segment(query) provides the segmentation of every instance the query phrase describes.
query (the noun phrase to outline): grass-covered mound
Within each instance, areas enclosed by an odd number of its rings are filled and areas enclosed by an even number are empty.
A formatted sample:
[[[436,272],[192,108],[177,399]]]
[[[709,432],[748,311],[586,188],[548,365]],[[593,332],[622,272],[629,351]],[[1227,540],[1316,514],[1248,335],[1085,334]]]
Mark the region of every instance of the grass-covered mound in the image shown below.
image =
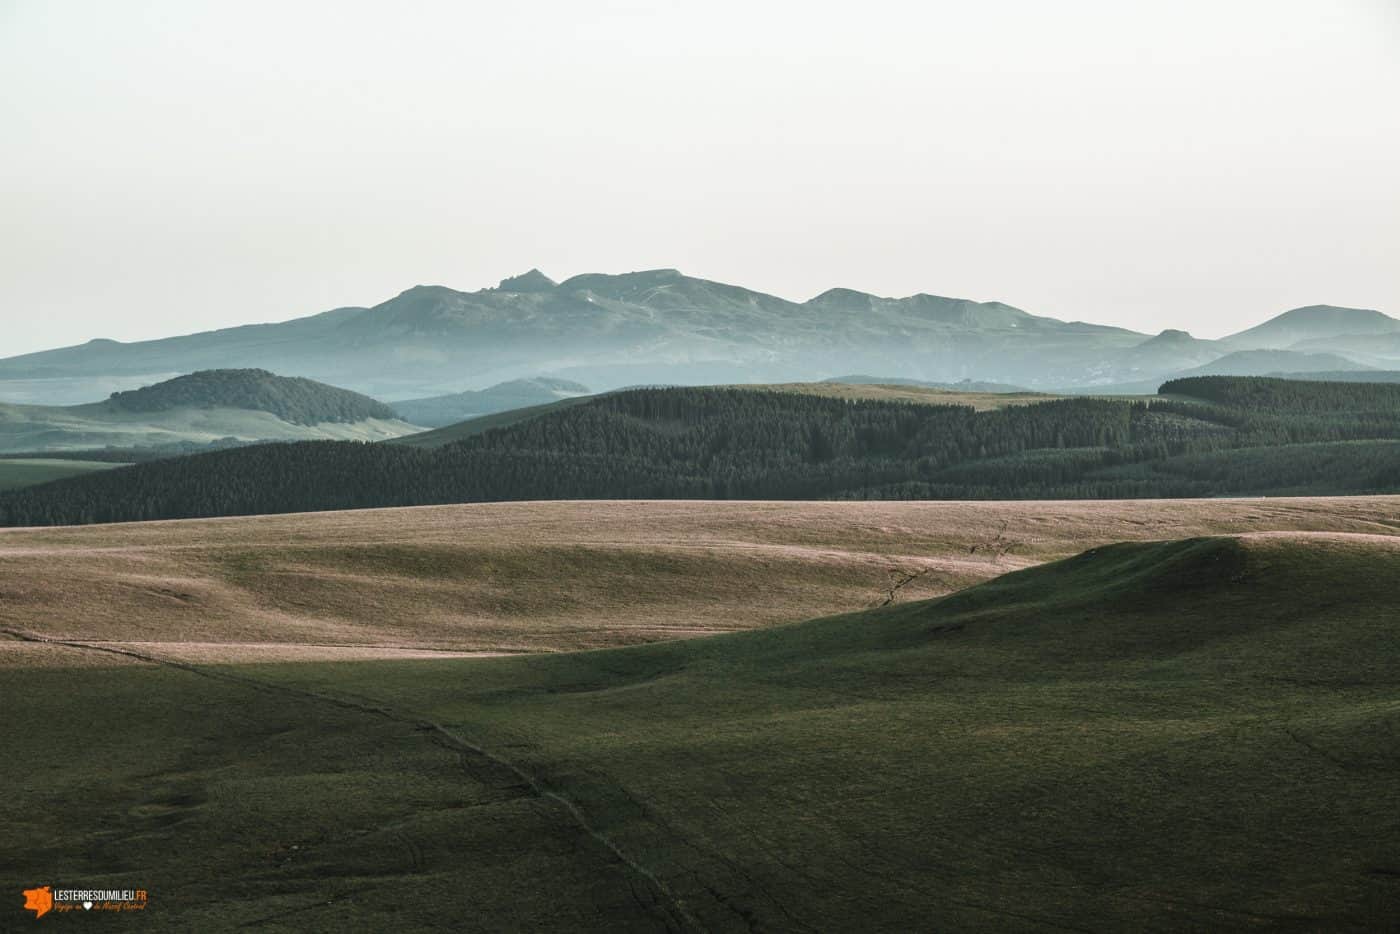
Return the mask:
[[[253,922],[278,931],[360,927],[708,930],[1367,930],[1387,927],[1400,910],[1398,605],[1400,546],[1369,535],[1285,534],[1107,546],[943,598],[738,635],[601,652],[517,658],[156,670],[0,672],[13,714],[4,721],[4,773],[16,815],[4,848],[5,881],[46,877],[139,880],[166,899],[153,921],[168,929],[222,929]],[[106,720],[132,728],[90,734],[84,705],[100,698]]]
[[[1386,539],[1325,535],[1233,538],[1109,546],[1067,561],[1014,574],[947,598],[738,636],[615,652],[510,660],[466,672],[458,666],[384,674],[373,695],[409,706],[529,763],[672,887],[692,915],[708,926],[832,929],[1214,929],[1285,925],[1358,929],[1383,923],[1400,909],[1400,817],[1394,791],[1399,773],[1400,547]],[[368,685],[361,676],[337,672],[318,680],[322,688]]]
[[[261,369],[220,369],[200,371],[134,390],[113,393],[102,406],[120,412],[157,412],[180,408],[235,408],[268,412],[289,423],[303,425],[336,422],[348,423],[372,419],[394,420],[398,417],[392,408],[367,396],[300,377],[283,377]]]

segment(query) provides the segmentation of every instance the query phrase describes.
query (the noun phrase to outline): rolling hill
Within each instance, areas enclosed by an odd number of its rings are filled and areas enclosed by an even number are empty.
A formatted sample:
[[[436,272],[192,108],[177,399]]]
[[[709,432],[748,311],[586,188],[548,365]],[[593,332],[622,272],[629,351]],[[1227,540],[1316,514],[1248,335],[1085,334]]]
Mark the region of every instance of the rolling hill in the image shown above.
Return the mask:
[[[1263,376],[1302,379],[1324,379],[1335,373],[1356,373],[1359,380],[1364,381],[1366,372],[1380,372],[1366,365],[1333,353],[1308,353],[1295,350],[1247,350],[1227,353],[1199,366],[1164,374],[1148,380],[1107,385],[1094,388],[1073,390],[1077,394],[1154,395],[1163,382],[1201,376]]]
[[[0,531],[0,627],[39,627],[66,638],[145,649],[188,660],[329,660],[428,651],[517,653],[602,648],[771,626],[852,610],[943,595],[1012,571],[1073,555],[1086,547],[1124,541],[1282,530],[1361,533],[1400,528],[1400,496],[1239,500],[927,503],[626,501],[480,504]],[[0,668],[23,660],[6,654],[37,651],[0,638]]]
[[[1371,368],[1337,355],[1328,353],[1308,353],[1280,350],[1253,350],[1233,352],[1203,365],[1170,375],[1172,380],[1200,376],[1263,376],[1275,373],[1305,374],[1315,372],[1365,371]]]
[[[1221,359],[1228,351],[1217,342],[1200,340],[1181,330],[1168,329],[1126,350],[1118,358],[1120,375],[1132,374],[1133,378],[1150,380],[1163,374]]]
[[[1315,305],[1293,309],[1257,326],[1224,338],[1219,342],[1235,349],[1290,349],[1301,343],[1363,335],[1374,336],[1400,333],[1400,321],[1378,311],[1325,305]]]
[[[974,393],[1006,393],[1029,392],[1025,387],[1008,384],[974,380],[961,380],[957,382],[934,382],[901,377],[881,377],[864,374],[852,374],[843,376],[826,378],[820,382],[853,386],[867,385],[915,387]]]
[[[392,409],[368,397],[301,378],[280,377],[263,370],[214,370],[195,373],[137,389],[113,393],[106,401],[74,406],[20,406],[0,404],[0,452],[69,451],[110,447],[127,448],[173,446],[216,442],[306,439],[381,440],[420,430],[400,420]]]
[[[543,404],[524,407],[472,418],[465,421],[426,431],[391,439],[394,444],[420,448],[439,448],[469,439],[487,432],[520,424],[542,416],[556,414],[587,402],[593,397],[575,396]]]
[[[1360,363],[1384,369],[1396,369],[1395,361],[1400,358],[1400,330],[1376,334],[1344,335],[1305,340],[1293,345],[1292,349],[1301,352],[1338,354]]]
[[[1167,397],[1146,401],[1086,398],[1018,399],[1000,407],[937,404],[939,391],[893,387],[900,393],[918,392],[932,402],[868,398],[873,388],[818,385],[818,392],[724,387],[629,390],[492,416],[426,434],[407,444],[302,443],[261,445],[158,461],[0,494],[0,525],[60,524],[509,500],[594,499],[1049,499],[1372,493],[1400,490],[1400,385],[1325,383],[1228,377],[1202,377],[1167,383]]]
[[[487,415],[530,407],[544,405],[564,399],[590,395],[592,390],[580,383],[543,377],[501,383],[483,390],[458,393],[428,398],[395,402],[391,407],[398,417],[407,422],[429,428],[439,428]]]
[[[340,930],[349,911],[366,927],[460,927],[486,917],[503,928],[541,930],[1142,930],[1294,928],[1361,931],[1384,928],[1399,910],[1400,820],[1390,801],[1399,760],[1393,678],[1400,547],[1390,534],[1274,532],[1102,546],[948,595],[746,633],[601,651],[512,657],[222,664],[77,634],[63,615],[11,628],[0,682],[11,705],[0,727],[0,770],[15,811],[0,851],[0,883],[16,891],[42,878],[94,878],[149,888],[155,900],[142,924],[154,930]],[[94,731],[72,712],[100,705],[108,721],[141,728]]]
[[[831,379],[816,383],[769,384],[739,384],[725,388],[761,392],[771,391],[856,400],[895,401],[932,405],[961,405],[984,411],[1016,405],[1055,400],[1059,396],[970,381],[957,384],[933,384],[910,380],[896,380],[889,384],[870,377],[855,377],[853,382]],[[587,401],[585,396],[567,396],[561,399],[498,412],[423,432],[392,439],[394,443],[416,447],[436,448],[468,439],[492,430],[516,425],[543,416],[557,413]]]
[[[556,283],[537,271],[503,280],[498,287],[465,292],[441,286],[417,286],[372,307],[343,308],[278,324],[255,325],[127,344],[103,340],[0,360],[0,398],[46,401],[92,396],[96,386],[124,388],[210,367],[254,367],[307,377],[393,400],[418,400],[521,380],[564,379],[604,390],[651,384],[780,383],[820,380],[834,373],[869,372],[926,382],[955,383],[968,380],[1044,389],[1106,386],[1174,375],[1236,350],[1258,349],[1396,324],[1376,311],[1299,309],[1222,342],[1201,341],[1171,329],[1154,337],[1119,328],[1056,320],[996,302],[980,302],[922,294],[893,299],[838,287],[802,303],[683,274],[670,268],[613,275],[585,274]]]
[[[867,382],[845,383],[826,379],[820,383],[750,384],[727,387],[739,390],[783,392],[829,398],[838,398],[856,401],[893,401],[936,406],[970,406],[976,411],[989,411],[1016,405],[1023,405],[1053,401],[1065,397],[1047,393],[1005,388],[982,390],[971,388],[981,385],[1001,386],[998,384],[981,384],[970,381],[946,386],[909,381],[897,381],[893,383]]]

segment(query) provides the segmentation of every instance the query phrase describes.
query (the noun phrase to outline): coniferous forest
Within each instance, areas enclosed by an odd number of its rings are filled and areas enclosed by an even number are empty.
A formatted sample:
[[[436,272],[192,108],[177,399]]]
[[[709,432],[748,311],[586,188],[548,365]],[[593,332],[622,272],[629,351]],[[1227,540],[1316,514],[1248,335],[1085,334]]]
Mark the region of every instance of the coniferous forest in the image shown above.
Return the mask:
[[[0,521],[7,525],[45,525],[526,499],[1029,499],[1331,494],[1400,491],[1400,385],[1308,382],[1238,377],[1202,377],[1165,383],[1160,396],[1137,400],[1077,398],[978,412],[969,407],[858,400],[732,388],[639,389],[610,394],[438,447],[320,441],[256,445],[166,459],[10,492],[0,497]]]

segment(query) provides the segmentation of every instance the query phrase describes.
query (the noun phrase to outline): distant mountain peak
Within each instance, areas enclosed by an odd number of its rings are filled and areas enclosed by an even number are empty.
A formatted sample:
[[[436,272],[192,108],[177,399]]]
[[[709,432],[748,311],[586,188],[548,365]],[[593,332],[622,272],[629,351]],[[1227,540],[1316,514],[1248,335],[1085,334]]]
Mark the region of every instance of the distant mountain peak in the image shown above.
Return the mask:
[[[395,298],[400,299],[411,297],[420,298],[427,296],[434,296],[450,294],[457,294],[455,290],[447,286],[437,285],[419,284],[406,289]]]
[[[1303,306],[1286,311],[1276,317],[1280,318],[1321,317],[1389,317],[1373,309],[1365,309],[1342,306],[1335,306],[1324,304]]]
[[[876,297],[870,294],[846,288],[837,287],[830,289],[808,300],[804,304],[811,307],[823,309],[856,310],[869,308]]]
[[[1207,343],[1196,338],[1185,330],[1168,328],[1145,340],[1134,349],[1150,349],[1187,348]]]
[[[1395,333],[1400,330],[1400,321],[1390,317],[1377,310],[1325,305],[1310,305],[1289,310],[1259,325],[1224,338],[1226,342],[1244,349],[1284,349],[1299,341],[1355,335]]]
[[[537,268],[531,268],[527,272],[501,280],[497,287],[497,291],[520,293],[545,292],[554,290],[557,286],[556,282],[544,274]]]

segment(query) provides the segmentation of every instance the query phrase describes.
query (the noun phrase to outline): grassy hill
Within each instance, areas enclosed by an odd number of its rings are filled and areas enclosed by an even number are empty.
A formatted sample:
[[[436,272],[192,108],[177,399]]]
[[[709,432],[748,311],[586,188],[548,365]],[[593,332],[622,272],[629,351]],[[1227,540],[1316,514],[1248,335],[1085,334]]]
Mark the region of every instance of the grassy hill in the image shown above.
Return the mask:
[[[590,649],[759,627],[949,593],[1001,574],[1112,542],[1268,531],[1384,532],[1400,528],[1400,496],[1321,499],[962,503],[622,502],[506,503],[0,531],[0,626],[38,627],[69,638],[136,644],[184,659],[341,657],[407,651],[506,652]]]
[[[824,383],[833,383],[849,385],[909,386],[948,390],[956,392],[981,393],[1017,393],[1030,391],[1026,387],[1003,383],[966,379],[953,382],[939,382],[920,380],[905,377],[883,376],[874,376],[866,374],[850,374],[820,380]]]
[[[1370,493],[1400,490],[1400,386],[1206,378],[1171,382],[1169,396],[1138,402],[1100,398],[1070,398],[978,411],[976,407],[860,398],[870,387],[846,391],[824,383],[812,392],[717,387],[630,390],[489,417],[430,432],[406,445],[324,444],[260,445],[151,463],[0,495],[0,523],[15,525],[76,523],[487,501],[574,499],[890,499],[1107,498]],[[1223,385],[1289,387],[1269,405],[1215,401],[1211,394]]]
[[[135,390],[116,392],[102,402],[71,406],[0,405],[0,452],[71,451],[105,448],[164,448],[244,441],[308,439],[379,440],[414,432],[417,428],[400,420],[392,409],[368,397],[304,379],[280,377],[261,370],[212,370],[186,375]]]
[[[220,666],[152,663],[79,641],[30,645],[32,664],[0,669],[7,704],[0,769],[15,814],[0,849],[0,883],[16,890],[41,880],[82,879],[149,888],[154,902],[142,925],[154,930],[342,930],[349,917],[367,928],[580,930],[1234,930],[1287,927],[1355,931],[1385,928],[1400,910],[1400,813],[1391,805],[1399,755],[1394,679],[1400,547],[1387,536],[1282,533],[1105,546],[944,597],[748,633],[606,651],[505,658]],[[73,711],[97,705],[124,730],[95,730]]]
[[[967,406],[976,411],[989,411],[1010,406],[1046,402],[1068,397],[1025,390],[999,390],[987,391],[949,386],[928,386],[905,382],[884,383],[872,382],[858,382],[848,383],[830,380],[817,383],[755,384],[729,387],[735,389],[794,393],[802,395],[863,401],[891,401],[926,405]]]
[[[288,423],[307,426],[323,423],[353,423],[371,419],[390,420],[398,417],[392,408],[366,396],[303,378],[279,376],[261,369],[225,370],[201,371],[138,389],[113,393],[102,408],[120,412],[161,412],[185,408],[238,408],[269,413]]]

